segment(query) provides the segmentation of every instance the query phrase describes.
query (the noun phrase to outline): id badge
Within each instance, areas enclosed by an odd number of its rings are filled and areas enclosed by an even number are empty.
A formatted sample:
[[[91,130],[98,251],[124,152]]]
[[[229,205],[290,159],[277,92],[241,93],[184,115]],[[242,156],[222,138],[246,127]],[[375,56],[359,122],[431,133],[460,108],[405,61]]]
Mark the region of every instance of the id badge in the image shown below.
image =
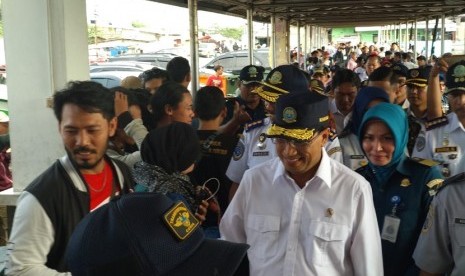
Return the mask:
[[[400,218],[388,215],[384,218],[383,230],[382,228],[381,238],[388,241],[395,244],[397,237],[401,220],[400,219]]]

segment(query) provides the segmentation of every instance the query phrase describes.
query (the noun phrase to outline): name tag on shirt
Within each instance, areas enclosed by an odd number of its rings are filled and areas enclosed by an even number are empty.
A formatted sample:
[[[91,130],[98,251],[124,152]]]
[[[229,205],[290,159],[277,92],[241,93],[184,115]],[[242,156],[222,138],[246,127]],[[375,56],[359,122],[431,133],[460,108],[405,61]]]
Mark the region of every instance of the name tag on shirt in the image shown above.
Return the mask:
[[[465,225],[465,219],[463,218],[455,218],[455,223],[457,224],[461,224]]]
[[[399,228],[400,224],[400,218],[388,215],[386,217],[385,215],[383,227],[381,235],[382,240],[386,240],[392,243],[395,243],[397,238]]]
[[[253,156],[268,156],[269,154],[269,152],[267,151],[263,152],[253,152]]]
[[[439,153],[452,152],[457,152],[457,147],[453,146],[455,147],[445,147],[435,148],[435,153]]]

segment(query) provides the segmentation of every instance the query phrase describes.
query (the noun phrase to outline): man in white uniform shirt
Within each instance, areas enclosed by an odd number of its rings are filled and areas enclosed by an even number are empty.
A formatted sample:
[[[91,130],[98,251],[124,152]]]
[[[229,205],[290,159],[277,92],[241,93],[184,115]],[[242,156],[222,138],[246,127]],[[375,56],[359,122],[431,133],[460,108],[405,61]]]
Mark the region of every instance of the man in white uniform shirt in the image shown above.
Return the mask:
[[[450,107],[452,112],[447,115],[447,118],[439,118],[434,126],[428,128],[428,130],[417,138],[413,154],[413,157],[428,159],[432,159],[440,163],[442,169],[442,173],[445,178],[452,176],[465,171],[465,160],[463,151],[465,147],[465,59],[449,67],[446,76],[446,83],[447,89],[444,94],[448,97]]]
[[[323,147],[327,142],[329,134],[328,97],[315,93],[292,93],[280,96],[276,104],[275,121],[267,132],[267,139],[271,138],[276,147],[277,157],[246,171],[236,194],[221,221],[220,228],[223,238],[230,241],[247,243],[251,246],[248,252],[251,275],[287,275],[383,275],[383,269],[380,240],[370,185],[365,179],[340,163],[329,158]]]
[[[232,183],[229,195],[231,201],[246,170],[276,157],[277,155],[275,148],[270,139],[266,139],[266,133],[274,120],[275,106],[277,99],[282,95],[287,94],[291,91],[297,92],[310,93],[309,84],[305,76],[300,69],[292,65],[282,65],[273,69],[268,75],[265,81],[261,82],[261,86],[255,89],[254,93],[257,93],[265,103],[265,109],[268,117],[259,121],[255,121],[246,125],[243,134],[236,147],[225,175],[234,183]],[[342,162],[342,153],[338,138],[335,137],[325,145],[328,155],[335,160]],[[323,89],[319,88],[319,92],[314,93],[323,93]]]

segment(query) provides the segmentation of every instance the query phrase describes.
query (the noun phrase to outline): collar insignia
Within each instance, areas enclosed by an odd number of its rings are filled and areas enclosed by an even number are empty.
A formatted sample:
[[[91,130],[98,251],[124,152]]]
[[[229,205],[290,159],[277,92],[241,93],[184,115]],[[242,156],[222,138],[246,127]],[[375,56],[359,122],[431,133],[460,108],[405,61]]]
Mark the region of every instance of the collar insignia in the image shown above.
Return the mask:
[[[403,187],[407,187],[411,185],[412,184],[408,178],[404,178],[406,179],[401,180],[401,182],[400,186]]]

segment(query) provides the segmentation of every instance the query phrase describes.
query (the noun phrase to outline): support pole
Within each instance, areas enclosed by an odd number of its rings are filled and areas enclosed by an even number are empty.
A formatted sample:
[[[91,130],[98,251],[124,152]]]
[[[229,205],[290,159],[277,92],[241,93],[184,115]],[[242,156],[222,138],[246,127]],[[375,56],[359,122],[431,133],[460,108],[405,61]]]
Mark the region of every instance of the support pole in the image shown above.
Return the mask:
[[[253,22],[252,18],[253,14],[253,10],[250,6],[247,10],[247,18],[248,44],[249,45],[248,50],[249,64],[253,64],[253,51],[254,47],[253,30]]]
[[[444,41],[445,33],[445,14],[442,14],[441,23],[441,57],[445,52],[445,39]]]
[[[190,60],[191,66],[191,93],[194,98],[197,90],[199,88],[198,83],[198,72],[199,66],[198,59],[199,61],[198,48],[198,27],[197,8],[197,4],[198,4],[197,0],[188,0],[189,20],[191,41],[190,42],[190,48],[191,56]]]

